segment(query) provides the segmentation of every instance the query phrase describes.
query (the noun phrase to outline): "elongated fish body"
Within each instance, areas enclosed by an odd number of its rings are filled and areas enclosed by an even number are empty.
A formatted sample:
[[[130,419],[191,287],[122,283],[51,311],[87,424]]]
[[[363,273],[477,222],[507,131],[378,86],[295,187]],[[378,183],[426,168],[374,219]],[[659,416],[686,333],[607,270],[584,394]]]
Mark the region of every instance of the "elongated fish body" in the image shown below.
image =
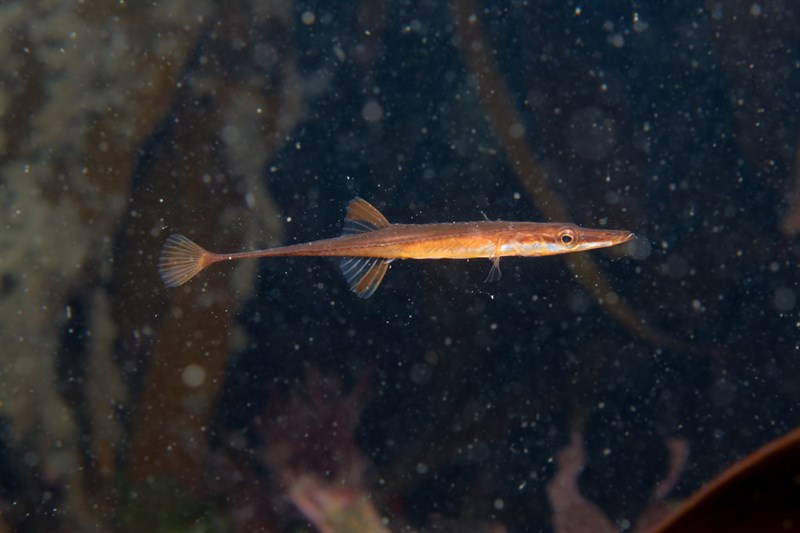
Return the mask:
[[[516,256],[528,257],[553,255],[614,246],[628,241],[634,237],[633,233],[621,230],[604,230],[583,228],[567,223],[548,223],[489,221],[415,225],[391,224],[378,210],[360,197],[350,202],[344,223],[343,234],[339,237],[268,249],[224,254],[209,252],[185,237],[175,234],[166,239],[159,261],[159,272],[167,287],[176,287],[188,281],[209,265],[220,261],[270,257],[313,256],[341,257],[340,266],[351,288],[358,296],[366,298],[372,295],[382,280],[391,262],[396,259],[456,259],[489,258],[493,263],[488,280],[500,279],[499,261],[501,257]]]
[[[355,256],[391,259],[454,259],[493,258],[513,256],[545,256],[602,247],[595,242],[586,242],[581,249],[565,250],[563,244],[554,242],[549,236],[562,229],[567,229],[574,233],[593,231],[611,232],[604,230],[588,230],[569,224],[556,224],[527,222],[481,221],[454,223],[414,225],[394,224],[362,234],[348,235],[306,243],[253,252],[244,252],[259,254],[255,257],[300,256]],[[605,242],[611,247],[615,235],[609,235]],[[544,237],[539,240],[532,237],[538,234]],[[238,259],[240,254],[229,254]]]

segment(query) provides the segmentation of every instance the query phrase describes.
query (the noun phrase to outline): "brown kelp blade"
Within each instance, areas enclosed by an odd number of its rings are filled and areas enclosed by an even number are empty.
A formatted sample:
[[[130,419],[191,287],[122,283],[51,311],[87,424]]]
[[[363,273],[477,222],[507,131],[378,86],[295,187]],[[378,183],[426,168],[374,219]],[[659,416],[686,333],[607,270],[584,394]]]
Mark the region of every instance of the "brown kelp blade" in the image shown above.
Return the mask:
[[[164,284],[168,287],[173,288],[184,284],[205,268],[209,263],[208,259],[211,254],[185,236],[178,234],[173,234],[166,240],[162,249],[158,264],[159,273]]]
[[[729,533],[788,531],[797,531],[800,526],[800,427],[772,441],[728,468],[680,505],[670,516],[653,528],[648,529],[646,533],[703,533],[713,531],[722,531]]]

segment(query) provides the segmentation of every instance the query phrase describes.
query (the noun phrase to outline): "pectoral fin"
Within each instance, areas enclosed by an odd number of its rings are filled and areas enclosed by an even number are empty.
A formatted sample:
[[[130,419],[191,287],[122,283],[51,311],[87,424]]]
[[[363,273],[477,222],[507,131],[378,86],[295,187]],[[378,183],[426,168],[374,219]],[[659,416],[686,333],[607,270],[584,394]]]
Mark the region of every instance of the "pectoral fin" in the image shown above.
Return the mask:
[[[492,266],[488,275],[485,282],[492,282],[497,281],[501,279],[502,275],[500,268],[500,257],[493,257],[495,258],[490,258],[492,262]]]
[[[379,258],[361,257],[349,257],[343,258],[340,262],[340,268],[352,291],[357,294],[360,298],[368,298],[373,294],[380,284],[386,273],[391,260]]]

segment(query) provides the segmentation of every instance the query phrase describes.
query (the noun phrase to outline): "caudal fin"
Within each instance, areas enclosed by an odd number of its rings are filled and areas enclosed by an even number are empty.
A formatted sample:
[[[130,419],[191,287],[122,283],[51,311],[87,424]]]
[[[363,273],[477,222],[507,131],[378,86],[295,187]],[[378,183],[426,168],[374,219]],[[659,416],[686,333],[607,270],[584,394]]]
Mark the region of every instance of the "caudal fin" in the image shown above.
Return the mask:
[[[189,239],[179,234],[172,234],[165,242],[160,255],[158,265],[159,273],[164,284],[168,287],[173,288],[184,284],[210,264],[209,257],[213,255]]]

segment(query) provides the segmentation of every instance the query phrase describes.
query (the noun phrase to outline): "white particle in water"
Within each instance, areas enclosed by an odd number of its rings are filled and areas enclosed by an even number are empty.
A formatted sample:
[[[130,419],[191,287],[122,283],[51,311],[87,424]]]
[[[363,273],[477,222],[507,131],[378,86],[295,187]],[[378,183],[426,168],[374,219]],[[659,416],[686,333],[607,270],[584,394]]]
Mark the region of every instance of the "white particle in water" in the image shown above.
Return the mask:
[[[301,20],[303,24],[308,25],[312,25],[315,23],[316,19],[315,15],[313,12],[309,11],[305,11],[301,16]]]
[[[182,373],[182,381],[187,387],[196,388],[201,386],[205,382],[206,376],[206,371],[202,366],[195,364],[189,364],[184,369]]]
[[[366,121],[372,123],[378,122],[382,119],[383,115],[383,110],[380,104],[377,101],[371,100],[366,102],[362,109],[362,118]]]

